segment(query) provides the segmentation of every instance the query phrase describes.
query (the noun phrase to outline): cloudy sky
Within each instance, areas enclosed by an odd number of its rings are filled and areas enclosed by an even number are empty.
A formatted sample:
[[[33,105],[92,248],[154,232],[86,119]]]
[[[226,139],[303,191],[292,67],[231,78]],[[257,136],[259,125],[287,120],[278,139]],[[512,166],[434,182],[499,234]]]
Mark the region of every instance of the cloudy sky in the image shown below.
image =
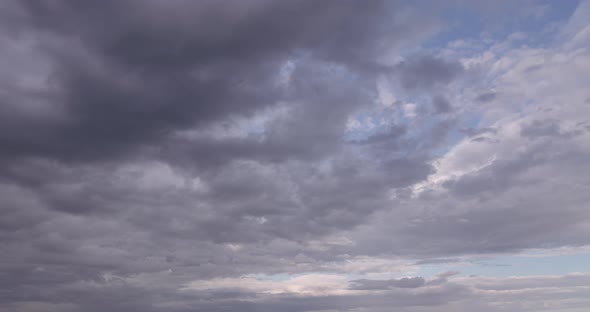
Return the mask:
[[[475,1],[241,0],[31,1],[0,1],[0,312],[188,312],[192,311],[327,312],[452,312],[588,311],[590,300],[590,1]]]

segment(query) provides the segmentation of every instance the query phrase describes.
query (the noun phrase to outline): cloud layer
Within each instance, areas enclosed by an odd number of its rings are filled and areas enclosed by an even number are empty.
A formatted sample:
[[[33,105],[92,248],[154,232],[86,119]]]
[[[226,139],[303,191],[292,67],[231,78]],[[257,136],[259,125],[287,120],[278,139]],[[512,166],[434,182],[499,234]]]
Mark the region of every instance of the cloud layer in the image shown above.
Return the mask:
[[[585,19],[590,3],[577,3],[565,17],[550,17],[548,6],[530,1],[517,10],[510,4],[437,4],[430,8],[404,1],[171,1],[8,1],[0,5],[0,126],[0,311],[391,311],[540,311],[583,311],[590,285],[587,273],[511,277],[467,276],[455,271],[427,274],[421,271],[427,264],[454,263],[480,256],[513,254],[532,249],[582,248],[590,243],[590,161],[590,91],[590,25]],[[509,17],[484,24],[483,39],[473,39],[448,21],[450,13],[460,21],[476,16],[488,21],[505,9],[539,27],[522,31]]]

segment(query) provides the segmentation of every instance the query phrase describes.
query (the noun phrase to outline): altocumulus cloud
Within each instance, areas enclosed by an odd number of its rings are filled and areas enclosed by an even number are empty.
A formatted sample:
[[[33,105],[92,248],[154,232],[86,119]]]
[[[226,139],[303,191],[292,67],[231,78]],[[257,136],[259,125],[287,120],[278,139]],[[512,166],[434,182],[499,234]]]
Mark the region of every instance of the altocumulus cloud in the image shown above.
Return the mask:
[[[588,306],[589,272],[559,271],[466,274],[482,257],[521,256],[532,250],[583,258],[590,243],[590,110],[587,83],[590,79],[590,2],[569,1],[560,9],[557,4],[524,1],[519,5],[503,2],[318,1],[236,1],[7,1],[0,3],[0,223],[0,311],[370,311],[581,311]]]

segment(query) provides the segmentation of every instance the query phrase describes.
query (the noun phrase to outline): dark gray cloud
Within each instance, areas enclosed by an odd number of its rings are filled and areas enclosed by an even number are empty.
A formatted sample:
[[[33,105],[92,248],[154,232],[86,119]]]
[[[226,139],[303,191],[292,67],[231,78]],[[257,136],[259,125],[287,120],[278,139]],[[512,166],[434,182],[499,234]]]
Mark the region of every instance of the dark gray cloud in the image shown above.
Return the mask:
[[[476,99],[479,102],[485,103],[493,101],[496,98],[497,94],[498,93],[492,92],[486,92],[488,93],[483,93],[477,96]]]
[[[587,232],[588,216],[584,207],[587,196],[580,193],[579,181],[583,177],[572,178],[573,172],[587,171],[586,153],[567,141],[576,139],[557,136],[551,141],[542,141],[520,148],[521,153],[510,153],[511,157],[507,158],[496,155],[496,159],[479,169],[458,178],[447,178],[441,185],[444,191],[423,192],[417,200],[407,201],[400,197],[400,206],[395,213],[379,212],[370,225],[366,224],[354,235],[360,238],[355,248],[350,248],[345,252],[353,252],[382,254],[387,251],[399,255],[414,253],[419,257],[429,258],[462,254],[479,254],[514,251],[530,248],[544,248],[568,245],[585,245],[589,242],[585,238]],[[477,143],[470,143],[495,145],[503,143]],[[410,221],[398,223],[399,218]],[[400,238],[393,242],[390,237]],[[405,202],[410,205],[403,208]]]
[[[298,292],[311,272],[359,275],[391,270],[392,257],[417,265],[458,259],[465,254],[499,252],[546,246],[581,245],[588,243],[583,177],[564,184],[587,167],[587,153],[575,144],[583,132],[560,128],[559,117],[533,119],[516,127],[527,142],[511,157],[501,155],[487,166],[461,175],[444,177],[438,189],[415,193],[437,173],[449,136],[456,130],[470,137],[486,134],[501,143],[501,127],[457,129],[463,108],[454,93],[467,69],[460,61],[426,53],[414,54],[415,47],[442,27],[436,11],[420,10],[404,1],[208,1],[7,1],[0,4],[0,112],[0,311],[287,311],[354,310],[387,311],[393,307],[410,312],[427,307],[448,312],[454,302],[464,302],[502,287],[489,281],[469,282],[448,271],[433,277],[361,278],[309,292]],[[384,77],[396,98],[393,106],[381,107],[383,92],[377,86]],[[545,280],[507,286],[507,290],[548,286]],[[264,287],[284,283],[285,274],[294,284],[280,294]],[[586,278],[564,278],[563,287],[584,287]],[[495,95],[478,95],[477,101],[490,102]],[[402,113],[399,106],[406,103],[417,110]],[[215,286],[226,279],[235,284]]]
[[[394,4],[377,1],[361,6],[354,2],[343,3],[299,1],[295,3],[278,3],[262,1],[233,2],[224,4],[208,1],[196,3],[174,1],[168,4],[108,1],[89,5],[67,1],[59,1],[51,4],[24,1],[18,13],[21,19],[14,23],[20,35],[33,37],[47,54],[53,67],[51,95],[46,101],[61,113],[61,118],[48,120],[43,117],[2,113],[2,154],[16,156],[45,156],[66,160],[92,159],[109,157],[161,141],[177,130],[204,125],[231,115],[249,115],[261,108],[275,103],[289,96],[275,85],[282,65],[289,58],[307,55],[312,58],[338,63],[358,69],[359,65],[373,62],[382,44],[395,45],[395,37],[409,38],[421,31],[386,22],[391,10],[385,8]],[[21,94],[5,101],[28,101],[32,94]],[[393,36],[391,41],[383,42],[384,35]],[[19,107],[18,103],[8,103],[9,107]],[[299,89],[290,96],[300,96]]]
[[[194,2],[107,1],[99,3],[64,1],[45,3],[26,1],[3,4],[8,18],[2,20],[3,55],[15,69],[3,75],[0,112],[0,184],[3,195],[0,229],[3,259],[1,267],[2,308],[27,311],[33,301],[48,309],[99,311],[158,311],[159,296],[179,296],[177,288],[193,279],[240,275],[260,271],[274,272],[291,271],[292,263],[281,263],[282,257],[297,257],[309,241],[355,225],[386,204],[388,188],[404,187],[423,179],[432,171],[427,158],[413,159],[408,155],[381,159],[365,170],[359,170],[362,163],[342,141],[348,116],[373,104],[375,74],[387,67],[377,62],[383,53],[430,32],[432,23],[411,24],[416,14],[396,14],[397,3],[378,1],[369,3],[299,1],[288,3],[266,1]],[[129,279],[168,271],[173,270],[170,284],[152,289],[145,284],[132,284]],[[265,117],[262,133],[248,123],[238,136],[224,136],[224,131],[238,124],[237,120],[250,120]],[[209,293],[202,298],[240,298],[237,293]],[[238,253],[227,244],[245,244],[250,253]],[[264,244],[276,246],[265,252]]]
[[[443,113],[447,113],[451,111],[452,107],[448,100],[444,97],[444,96],[438,95],[432,98],[432,105],[433,105],[435,113],[439,113],[439,114]]]
[[[424,286],[425,282],[424,278],[420,277],[406,277],[406,278],[386,280],[366,280],[368,279],[354,280],[352,282],[351,289],[360,290],[380,290],[394,288],[416,288]]]
[[[523,125],[520,132],[521,136],[533,139],[541,137],[552,136],[560,136],[560,129],[558,121],[549,119],[547,120],[534,120],[529,124]]]
[[[498,130],[498,129],[490,127],[487,127],[483,128],[463,128],[459,129],[460,132],[465,134],[469,137],[472,137],[484,134],[496,134]]]
[[[456,78],[464,72],[464,68],[462,64],[458,62],[435,58],[428,56],[416,56],[408,59],[396,65],[395,68],[399,77],[402,86],[407,89],[428,89],[446,85]]]

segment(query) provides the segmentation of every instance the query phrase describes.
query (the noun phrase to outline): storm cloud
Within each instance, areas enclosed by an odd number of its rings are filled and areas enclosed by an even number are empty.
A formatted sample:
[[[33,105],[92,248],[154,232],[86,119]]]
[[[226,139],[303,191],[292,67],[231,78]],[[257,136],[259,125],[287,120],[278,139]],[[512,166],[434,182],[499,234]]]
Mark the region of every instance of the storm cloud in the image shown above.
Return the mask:
[[[533,47],[514,43],[523,35],[476,40],[462,37],[446,13],[457,9],[457,4],[441,2],[430,8],[404,1],[269,1],[265,0],[231,1],[59,1],[6,1],[0,4],[0,159],[0,311],[390,311],[453,311],[457,309],[488,311],[578,308],[587,303],[588,274],[571,272],[521,277],[468,276],[460,271],[475,258],[566,248],[584,250],[590,243],[587,185],[590,177],[587,88],[590,48],[583,14],[590,4],[573,5],[550,44]],[[543,20],[543,6],[528,2],[513,17],[534,20],[545,25],[559,24]],[[487,19],[514,7],[499,2],[492,13],[469,4],[462,13]],[[554,291],[555,284],[568,291]]]

